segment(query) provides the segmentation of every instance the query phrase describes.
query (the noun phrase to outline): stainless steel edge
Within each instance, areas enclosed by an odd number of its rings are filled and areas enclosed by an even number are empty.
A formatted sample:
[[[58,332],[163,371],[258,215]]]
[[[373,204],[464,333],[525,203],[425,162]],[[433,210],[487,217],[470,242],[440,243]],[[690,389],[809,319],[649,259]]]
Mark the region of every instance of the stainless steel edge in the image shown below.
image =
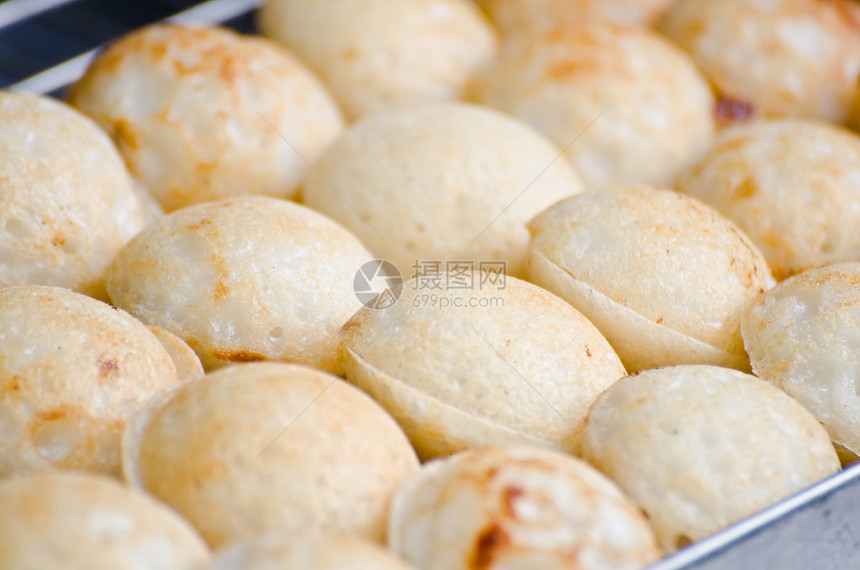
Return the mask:
[[[860,568],[860,462],[712,536],[697,542],[650,567],[649,570],[819,570]]]
[[[76,0],[8,0],[0,5],[0,28],[7,27],[47,10],[67,4]]]

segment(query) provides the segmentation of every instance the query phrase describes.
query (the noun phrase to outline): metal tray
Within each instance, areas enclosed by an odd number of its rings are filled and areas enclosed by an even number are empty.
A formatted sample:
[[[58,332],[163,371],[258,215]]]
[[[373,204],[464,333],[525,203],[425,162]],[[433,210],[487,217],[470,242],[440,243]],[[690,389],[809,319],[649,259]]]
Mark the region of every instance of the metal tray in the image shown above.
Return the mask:
[[[650,570],[816,570],[860,568],[860,463],[855,463],[842,471],[814,485],[707,538],[693,544],[652,566]]]
[[[122,0],[7,0],[0,3],[0,87],[24,91],[57,94],[82,74],[100,45],[134,28],[161,20],[183,23],[221,23],[243,32],[254,32],[252,12],[263,0]],[[814,570],[860,568],[860,462],[821,482],[708,538],[695,543],[653,565],[650,570]]]

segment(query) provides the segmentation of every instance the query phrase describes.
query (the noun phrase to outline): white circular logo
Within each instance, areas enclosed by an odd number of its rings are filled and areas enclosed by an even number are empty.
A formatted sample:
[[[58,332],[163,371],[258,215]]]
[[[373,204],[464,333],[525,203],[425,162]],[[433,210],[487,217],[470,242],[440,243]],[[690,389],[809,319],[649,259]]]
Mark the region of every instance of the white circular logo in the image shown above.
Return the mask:
[[[371,309],[384,309],[394,304],[399,298],[402,292],[403,280],[399,271],[395,265],[385,260],[373,260],[362,265],[356,273],[354,279],[354,289],[357,297],[362,304]]]

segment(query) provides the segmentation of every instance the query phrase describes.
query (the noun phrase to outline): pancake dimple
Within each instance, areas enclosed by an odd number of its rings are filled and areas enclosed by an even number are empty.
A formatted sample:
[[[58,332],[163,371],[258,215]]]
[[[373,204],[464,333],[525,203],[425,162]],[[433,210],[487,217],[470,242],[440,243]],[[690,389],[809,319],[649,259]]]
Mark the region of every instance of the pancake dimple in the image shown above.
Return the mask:
[[[460,261],[473,262],[476,270],[482,262],[505,262],[507,273],[522,277],[528,233],[524,225],[528,219],[560,199],[582,191],[583,186],[575,170],[558,156],[561,151],[531,127],[496,111],[474,105],[448,102],[417,104],[375,114],[355,123],[324,155],[305,181],[302,194],[304,203],[333,218],[358,236],[376,256],[396,264],[404,277],[412,277],[423,262],[439,262]]]
[[[466,451],[428,463],[402,485],[394,497],[389,522],[389,545],[393,551],[422,570],[484,570],[492,568],[540,568],[545,570],[624,568],[643,568],[659,558],[653,533],[640,512],[610,480],[581,460],[548,450],[521,446],[498,446]]]
[[[337,330],[361,305],[353,289],[354,274],[371,256],[354,236],[327,218],[298,204],[270,197],[248,196],[192,206],[169,214],[136,236],[117,256],[109,269],[108,290],[114,303],[151,325],[163,328],[180,337],[194,349],[207,369],[233,363],[260,360],[282,360],[316,366],[330,370],[337,370]]]
[[[352,536],[317,534],[300,532],[289,536],[279,535],[267,535],[244,541],[237,541],[215,553],[212,562],[199,570],[408,570],[412,567],[401,561],[379,545],[369,541]]]
[[[94,299],[60,288],[30,285],[0,288],[0,476],[59,470],[88,471],[120,475],[120,438],[126,422],[158,391],[177,382],[177,372],[168,354],[155,336],[141,323],[129,315]]]
[[[803,404],[827,429],[834,441],[855,454],[860,452],[860,395],[858,377],[860,366],[860,262],[829,265],[808,270],[783,281],[762,297],[745,312],[742,322],[743,339],[755,373],[783,390]]]
[[[240,364],[224,368],[162,395],[126,433],[126,474],[130,483],[145,489],[183,514],[213,547],[221,547],[236,539],[250,539],[264,533],[288,534],[301,532],[346,533],[377,541],[384,539],[384,525],[390,495],[398,484],[419,467],[414,451],[396,422],[367,395],[333,375],[302,366],[268,362]]]
[[[401,423],[423,460],[482,445],[515,443],[541,445],[577,453],[582,425],[588,409],[598,394],[626,373],[619,359],[602,335],[583,315],[554,295],[531,284],[507,276],[503,287],[477,289],[483,275],[474,275],[475,290],[449,288],[438,292],[422,289],[420,279],[407,282],[397,303],[384,309],[362,308],[341,330],[345,377],[372,395]]]
[[[676,184],[678,189],[711,205],[733,221],[755,242],[767,259],[777,279],[784,279],[796,273],[822,265],[856,259],[860,253],[860,194],[860,137],[846,130],[818,121],[792,119],[761,120],[737,126],[720,134],[706,154],[678,177]]]
[[[806,409],[779,389],[762,380],[739,371],[707,365],[683,365],[647,370],[620,380],[599,397],[589,413],[583,437],[585,458],[615,481],[627,495],[645,511],[664,553],[669,553],[705,537],[838,471],[840,462],[825,430]]]
[[[713,96],[706,80],[685,53],[650,29],[626,27],[605,22],[579,21],[566,26],[560,24],[541,33],[516,35],[504,45],[496,62],[477,75],[469,89],[468,98],[518,117],[543,133],[557,145],[582,176],[589,189],[599,189],[614,184],[669,185],[676,173],[707,150],[714,131]]]
[[[106,298],[103,280],[107,266],[120,248],[157,214],[145,211],[142,197],[134,187],[119,155],[106,135],[88,118],[66,105],[48,97],[0,92],[0,287],[31,284],[61,286],[102,299]]]
[[[143,184],[168,212],[191,204],[248,194],[263,194],[292,199],[307,168],[340,133],[343,123],[339,110],[321,82],[292,54],[264,38],[244,36],[223,28],[195,28],[158,23],[127,34],[99,53],[82,78],[69,89],[68,101],[94,119],[112,137],[134,177]]]
[[[607,21],[625,25],[651,25],[671,5],[673,0],[478,0],[478,4],[486,11],[497,28],[506,37],[524,34],[535,34],[544,32],[554,28],[576,25],[584,21]]]
[[[79,473],[53,473],[0,479],[0,567],[22,570],[39,570],[47,568],[64,568],[70,570],[188,570],[208,561],[209,553],[205,543],[189,524],[172,510],[152,498],[105,477]]]
[[[266,0],[258,12],[257,23],[264,34],[282,43],[301,57],[324,79],[351,121],[384,109],[422,101],[459,99],[465,83],[477,69],[491,60],[496,50],[496,37],[491,27],[470,0],[347,0]]]
[[[750,110],[736,119],[790,117],[820,118],[837,123],[845,123],[860,95],[860,85],[857,80],[860,69],[860,7],[851,0],[778,0],[767,2],[750,2],[746,0],[679,0],[674,2],[658,24],[659,30],[687,51],[716,88],[721,98],[737,101]]]
[[[529,225],[533,237],[529,247],[530,279],[557,293],[586,315],[608,339],[630,372],[669,364],[704,363],[749,369],[740,334],[740,314],[745,305],[767,289],[771,278],[766,260],[749,239],[729,220],[705,204],[680,193],[648,187],[619,187],[603,191],[592,191],[563,200],[537,216]]]

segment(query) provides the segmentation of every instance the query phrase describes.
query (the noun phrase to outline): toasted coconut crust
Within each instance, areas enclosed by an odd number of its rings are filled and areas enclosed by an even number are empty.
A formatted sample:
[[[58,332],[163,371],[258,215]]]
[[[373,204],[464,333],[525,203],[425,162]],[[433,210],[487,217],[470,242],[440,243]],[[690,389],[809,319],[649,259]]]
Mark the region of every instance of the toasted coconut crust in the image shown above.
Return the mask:
[[[517,38],[509,42],[494,65],[478,76],[469,90],[469,98],[512,114],[544,133],[560,148],[582,176],[589,189],[602,188],[612,184],[634,184],[669,185],[678,171],[705,152],[714,132],[713,97],[707,82],[686,54],[653,31],[598,22],[588,22]]]
[[[451,303],[450,307],[433,304],[417,279],[406,284],[397,303],[385,309],[362,308],[342,329],[345,377],[375,397],[401,423],[423,460],[480,445],[516,443],[549,446],[574,452],[578,450],[579,433],[589,406],[600,393],[625,373],[619,359],[604,338],[588,320],[561,299],[533,285],[508,276],[503,290],[450,289],[439,294]]]
[[[45,286],[19,286],[0,289],[0,329],[3,341],[0,345],[0,475],[60,470],[82,470],[118,475],[120,471],[120,438],[126,422],[159,390],[178,381],[176,370],[168,354],[155,336],[141,323],[129,315],[91,298],[64,289]]]
[[[735,222],[760,249],[767,259],[776,278],[780,280],[807,269],[831,263],[860,259],[860,180],[857,175],[860,164],[860,137],[846,130],[819,122],[793,119],[750,122],[722,132],[702,159],[680,175],[676,183],[678,189],[708,203]]]
[[[148,496],[123,486],[108,478],[79,473],[55,473],[0,479],[0,567],[21,570],[42,570],[48,568],[62,568],[70,570],[186,570],[208,561],[209,554],[204,542],[189,524],[170,509]]]
[[[277,363],[249,363],[224,368],[162,396],[160,409],[148,409],[127,439],[130,483],[138,478],[142,487],[183,514],[214,548],[236,539],[248,539],[266,532],[285,533],[309,531],[348,533],[379,541],[383,539],[389,498],[395,487],[419,466],[413,449],[395,421],[367,395],[328,373],[300,366]]]
[[[300,205],[274,198],[250,196],[197,205],[169,214],[140,234],[116,257],[109,271],[108,290],[114,303],[147,323],[173,332],[195,349],[207,370],[232,363],[260,360],[285,360],[335,370],[337,357],[336,331],[361,305],[353,289],[354,274],[371,257],[355,237],[329,219]]]
[[[122,246],[142,228],[147,220],[142,203],[116,150],[101,130],[86,117],[66,105],[46,97],[0,92],[0,287],[33,284],[61,286],[102,299],[106,298],[103,280],[107,265]]]
[[[511,36],[544,32],[553,28],[577,25],[585,21],[607,21],[625,25],[651,25],[672,4],[673,0],[477,0],[503,35]]]
[[[746,370],[750,367],[745,352],[730,353],[663,325],[608,297],[581,280],[574,278],[571,274],[539,252],[531,257],[530,274],[532,279],[560,296],[589,316],[591,320],[623,358],[627,367],[634,371],[662,366],[692,362],[711,364]]]
[[[71,103],[89,115],[113,138],[130,170],[168,212],[195,203],[248,194],[262,194],[292,198],[308,165],[338,136],[342,128],[341,114],[324,87],[298,59],[266,39],[243,36],[222,28],[189,28],[172,25],[154,25],[128,34],[100,53],[79,82],[67,94]]]
[[[547,450],[520,446],[483,448],[464,452],[427,464],[400,488],[394,498],[389,523],[389,544],[393,551],[423,570],[479,570],[495,568],[539,568],[549,570],[580,569],[584,570],[641,568],[658,559],[653,533],[639,511],[607,478],[580,460]]]
[[[827,428],[833,440],[855,454],[860,453],[860,398],[856,389],[860,367],[860,262],[830,265],[808,270],[780,283],[748,309],[742,321],[743,338],[755,373],[782,389],[801,403]]]
[[[263,33],[282,43],[301,57],[323,78],[338,100],[347,117],[352,120],[383,109],[421,101],[459,98],[464,84],[475,71],[495,55],[496,39],[492,27],[469,0],[400,0],[393,3],[388,0],[267,0],[259,10],[257,21]]]
[[[767,2],[752,2],[745,0],[677,0],[659,22],[659,30],[684,48],[717,88],[721,100],[732,101],[748,109],[738,117],[724,117],[728,122],[756,117],[778,117],[793,116],[824,119],[838,123],[845,122],[860,95],[860,7],[851,0],[778,0]]]
[[[533,237],[530,246],[530,276],[533,281],[558,293],[601,327],[606,337],[617,341],[614,347],[629,371],[675,363],[708,363],[748,368],[740,334],[740,314],[747,302],[767,289],[770,277],[767,261],[744,234],[715,210],[688,196],[662,189],[622,187],[600,192],[592,191],[563,200],[533,219],[529,226]],[[641,321],[640,317],[669,330],[661,332]]]
[[[600,396],[589,413],[584,434],[584,456],[619,485],[624,492],[644,510],[656,532],[660,546],[666,554],[709,535],[838,471],[840,464],[826,431],[800,404],[767,382],[735,370],[707,365],[686,365],[647,370],[620,380]]]
[[[178,378],[183,381],[191,380],[204,376],[204,371],[201,361],[192,348],[180,338],[167,330],[158,327],[150,326],[149,329],[161,343],[169,355],[176,369]]]
[[[271,535],[234,543],[217,553],[210,564],[200,570],[410,570],[409,566],[375,543],[352,536],[332,535],[316,535],[304,533],[298,533],[290,536]]]
[[[496,111],[462,103],[430,103],[377,114],[355,124],[329,149],[317,165],[317,171],[309,174],[303,186],[303,203],[333,218],[358,236],[376,256],[396,264],[405,278],[413,276],[418,262],[442,260],[465,260],[476,262],[505,261],[507,273],[522,277],[528,233],[524,224],[535,214],[560,199],[584,189],[575,171],[559,157],[559,150],[535,130]]]

